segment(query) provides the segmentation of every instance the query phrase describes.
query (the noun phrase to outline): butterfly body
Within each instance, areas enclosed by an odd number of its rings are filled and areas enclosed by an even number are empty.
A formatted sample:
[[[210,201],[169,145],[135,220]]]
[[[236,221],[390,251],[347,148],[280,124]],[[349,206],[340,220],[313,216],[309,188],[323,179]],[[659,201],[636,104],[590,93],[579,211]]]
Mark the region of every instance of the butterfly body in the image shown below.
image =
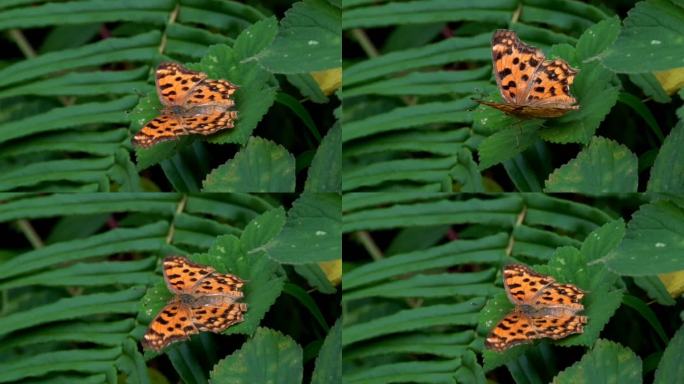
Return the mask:
[[[233,128],[238,113],[231,109],[235,104],[231,96],[239,87],[225,80],[214,80],[208,79],[205,73],[190,70],[179,64],[167,62],[159,65],[156,71],[156,87],[160,101],[164,107],[158,117],[146,123],[140,131],[133,137],[133,143],[140,147],[147,148],[159,142],[176,139],[180,136],[194,134],[209,135],[224,129]]]
[[[580,108],[576,104],[576,100],[570,93],[570,88],[578,71],[570,67],[566,61],[560,59],[546,60],[544,55],[539,49],[521,42],[514,31],[506,30],[496,30],[492,38],[492,48],[493,70],[496,81],[504,103],[476,100],[480,103],[500,110],[508,114],[525,118],[548,118],[561,116],[568,112]]]
[[[519,264],[514,264],[504,267],[504,286],[509,299],[516,307],[500,321],[491,331],[485,341],[485,346],[496,351],[502,351],[519,344],[527,343],[533,340],[546,337],[554,339],[560,339],[576,333],[582,333],[588,318],[577,314],[584,309],[581,300],[585,293],[574,285],[556,283],[552,277],[539,274],[533,271],[529,267]]]
[[[174,256],[165,258],[163,263],[164,277],[168,288],[175,295],[160,312],[151,323],[143,339],[143,347],[159,351],[174,342],[187,339],[192,335],[202,331],[221,332],[230,326],[243,321],[243,315],[247,310],[247,304],[238,302],[243,296],[242,288],[245,282],[236,276],[228,274],[222,274],[210,267],[193,263],[184,257]]]

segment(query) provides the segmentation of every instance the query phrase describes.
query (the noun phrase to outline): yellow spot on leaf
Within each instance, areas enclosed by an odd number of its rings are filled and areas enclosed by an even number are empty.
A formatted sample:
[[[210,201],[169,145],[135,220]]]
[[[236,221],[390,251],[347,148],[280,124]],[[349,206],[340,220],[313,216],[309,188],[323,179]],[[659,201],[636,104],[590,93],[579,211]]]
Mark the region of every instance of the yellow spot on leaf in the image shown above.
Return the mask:
[[[326,95],[329,95],[336,91],[341,85],[342,81],[342,67],[321,71],[316,72],[312,72],[311,75],[317,83],[322,92]]]

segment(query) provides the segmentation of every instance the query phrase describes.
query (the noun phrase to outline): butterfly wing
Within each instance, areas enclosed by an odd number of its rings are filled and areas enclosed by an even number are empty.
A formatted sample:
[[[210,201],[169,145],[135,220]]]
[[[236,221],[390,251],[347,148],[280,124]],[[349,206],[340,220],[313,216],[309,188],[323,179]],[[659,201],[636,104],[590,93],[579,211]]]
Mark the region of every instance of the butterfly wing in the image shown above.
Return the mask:
[[[156,86],[161,103],[166,106],[170,106],[181,105],[195,87],[203,81],[208,76],[204,73],[190,70],[177,63],[169,62],[163,62],[157,67],[156,74]]]
[[[544,60],[544,56],[541,51],[534,47],[521,42],[515,32],[510,30],[497,30],[493,35],[491,43],[492,47],[493,69],[495,78],[500,92],[505,101],[510,104],[522,104],[527,93],[534,73]]]
[[[209,135],[221,130],[226,129],[233,128],[237,115],[237,111],[228,111],[222,108],[210,107],[200,107],[196,110],[201,113],[196,114],[198,115],[183,118],[183,123],[186,134],[196,134]]]
[[[515,305],[532,305],[540,295],[540,292],[547,286],[555,282],[552,277],[539,274],[535,272],[525,265],[519,264],[511,264],[504,267],[503,276],[504,287],[509,298]]]
[[[159,314],[151,322],[147,331],[143,337],[142,343],[144,348],[159,351],[174,342],[187,339],[193,334],[199,333],[196,327],[193,323],[192,313],[189,307],[177,302],[173,302],[165,306]]]
[[[550,108],[550,107],[568,110],[576,110],[580,106],[574,105],[577,101],[570,93],[570,88],[578,71],[572,68],[563,60],[557,59],[552,61],[548,60],[543,62],[535,72],[532,81],[532,86],[528,89],[528,93],[524,95],[526,103],[531,106]]]
[[[225,305],[212,305],[192,307],[194,325],[201,331],[207,331],[219,333],[231,326],[244,320],[243,316],[247,309],[247,305],[243,303],[234,303]]]
[[[205,80],[192,89],[192,90],[185,100],[185,104],[189,107],[200,105],[205,105],[222,106],[228,108],[234,106],[235,103],[231,96],[237,91],[238,87],[230,82],[223,80]]]
[[[159,142],[174,139],[185,131],[182,120],[175,116],[165,115],[161,115],[147,123],[141,130],[137,132],[132,141],[133,144],[143,148],[147,148]]]
[[[539,291],[539,293],[530,304],[536,306],[553,307],[562,308],[567,311],[576,312],[583,310],[584,308],[581,301],[584,296],[584,292],[579,288],[570,284],[563,284],[551,283]]]
[[[237,298],[243,297],[242,287],[244,286],[244,281],[236,276],[229,274],[223,274],[216,272],[206,276],[193,288],[193,294],[207,296],[217,295],[226,296]]]
[[[562,312],[551,315],[530,315],[529,318],[534,327],[536,334],[535,338],[542,338],[546,337],[554,339],[561,339],[576,333],[582,333],[584,325],[587,323],[587,317],[574,314],[570,312]]]
[[[163,271],[166,283],[170,291],[177,294],[186,293],[192,293],[194,288],[198,282],[208,275],[216,272],[214,268],[208,266],[196,264],[181,256],[171,256],[165,258],[163,262]]]
[[[510,348],[516,345],[523,344],[540,337],[537,332],[529,317],[523,313],[518,311],[512,311],[499,322],[490,332],[485,341],[485,346],[489,349],[500,351]]]

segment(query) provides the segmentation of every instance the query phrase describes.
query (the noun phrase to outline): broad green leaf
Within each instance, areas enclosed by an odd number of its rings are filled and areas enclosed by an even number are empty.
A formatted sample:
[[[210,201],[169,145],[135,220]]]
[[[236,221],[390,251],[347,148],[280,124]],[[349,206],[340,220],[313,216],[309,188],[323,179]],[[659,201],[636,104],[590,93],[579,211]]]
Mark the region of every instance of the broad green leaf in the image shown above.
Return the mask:
[[[519,121],[513,118],[506,117],[500,126],[500,130],[484,139],[478,146],[479,158],[479,169],[483,170],[508,159],[524,151],[536,141],[540,123],[540,120],[524,121]],[[496,115],[501,115],[501,113],[496,111],[490,110],[478,115],[480,119],[496,118]]]
[[[240,240],[245,252],[248,253],[266,244],[280,233],[285,223],[285,210],[281,207],[277,207],[264,213],[250,221],[245,227],[240,238]]]
[[[626,192],[636,192],[638,184],[637,163],[637,158],[628,148],[608,139],[597,137],[579,153],[577,157],[554,171],[545,182],[545,192],[579,192],[591,194]]]
[[[291,264],[303,264],[338,259],[342,257],[341,240],[341,200],[339,194],[323,194],[303,193],[294,203],[288,214],[287,222],[284,228],[276,238],[265,246],[265,250],[270,257],[282,263]]]
[[[684,228],[681,224],[684,220],[684,206],[681,200],[661,200],[641,206],[633,216],[628,225],[626,234],[624,239],[618,248],[602,259],[610,269],[622,275],[643,276],[672,272],[684,269],[684,260],[681,256],[684,251]]]
[[[670,69],[684,66],[684,12],[684,8],[667,0],[648,0],[637,3],[624,21],[624,26],[620,36],[613,46],[609,48],[601,59],[604,65],[616,72],[625,73],[638,73]]]
[[[342,163],[341,165],[342,149],[341,135],[342,129],[339,123],[333,126],[324,138],[317,150],[308,172],[308,174],[304,189],[308,192],[340,192],[342,186],[341,175]]]
[[[684,377],[684,364],[682,364],[682,356],[684,356],[684,327],[681,327],[675,334],[669,342],[662,356],[657,370],[656,370],[654,382],[656,384],[664,384],[669,382],[673,378]]]
[[[341,67],[342,44],[341,17],[341,9],[323,0],[304,0],[295,3],[286,13],[282,20],[278,35],[271,45],[256,56],[256,60],[273,73],[281,73],[292,74],[318,71],[332,68]]]
[[[581,360],[574,364],[557,375],[553,381],[554,384],[577,383],[581,384],[586,383],[610,382],[619,383],[627,382],[636,384],[642,382],[642,361],[632,350],[617,343],[606,340],[598,340],[592,349],[583,356]]]
[[[665,140],[659,151],[652,169],[647,188],[648,192],[680,193],[684,192],[684,160],[684,154],[681,150],[684,146],[684,122],[679,122],[672,130]]]
[[[265,328],[259,328],[252,339],[245,343],[242,348],[219,362],[211,372],[211,382],[218,384],[246,384],[259,383],[292,384],[301,383],[303,374],[302,369],[302,348],[288,336],[276,331]]]
[[[233,159],[218,167],[208,174],[203,183],[203,191],[210,192],[227,192],[231,191],[250,192],[293,192],[295,188],[295,159],[284,147],[265,139],[254,137],[249,140],[246,146],[237,153]]]
[[[341,344],[342,334],[342,323],[340,318],[330,330],[319,352],[310,384],[342,383],[342,378],[341,366],[342,360],[342,348]]]

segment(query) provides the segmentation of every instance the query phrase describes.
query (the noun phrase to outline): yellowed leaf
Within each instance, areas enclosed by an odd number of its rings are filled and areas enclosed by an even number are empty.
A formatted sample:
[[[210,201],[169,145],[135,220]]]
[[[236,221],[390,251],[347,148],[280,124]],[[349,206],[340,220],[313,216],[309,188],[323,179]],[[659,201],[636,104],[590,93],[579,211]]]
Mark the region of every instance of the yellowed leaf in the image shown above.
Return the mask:
[[[320,267],[324,272],[329,282],[333,285],[337,285],[341,282],[342,272],[342,259],[335,259],[337,260],[332,260],[318,263]]]
[[[331,94],[337,90],[341,86],[342,80],[342,67],[332,69],[310,73],[319,86],[321,90],[326,96]]]
[[[684,270],[673,272],[658,275],[661,281],[662,281],[668,292],[673,297],[678,297],[684,294]]]
[[[665,71],[655,72],[653,73],[665,91],[670,95],[676,92],[684,86],[684,67],[680,67]]]

